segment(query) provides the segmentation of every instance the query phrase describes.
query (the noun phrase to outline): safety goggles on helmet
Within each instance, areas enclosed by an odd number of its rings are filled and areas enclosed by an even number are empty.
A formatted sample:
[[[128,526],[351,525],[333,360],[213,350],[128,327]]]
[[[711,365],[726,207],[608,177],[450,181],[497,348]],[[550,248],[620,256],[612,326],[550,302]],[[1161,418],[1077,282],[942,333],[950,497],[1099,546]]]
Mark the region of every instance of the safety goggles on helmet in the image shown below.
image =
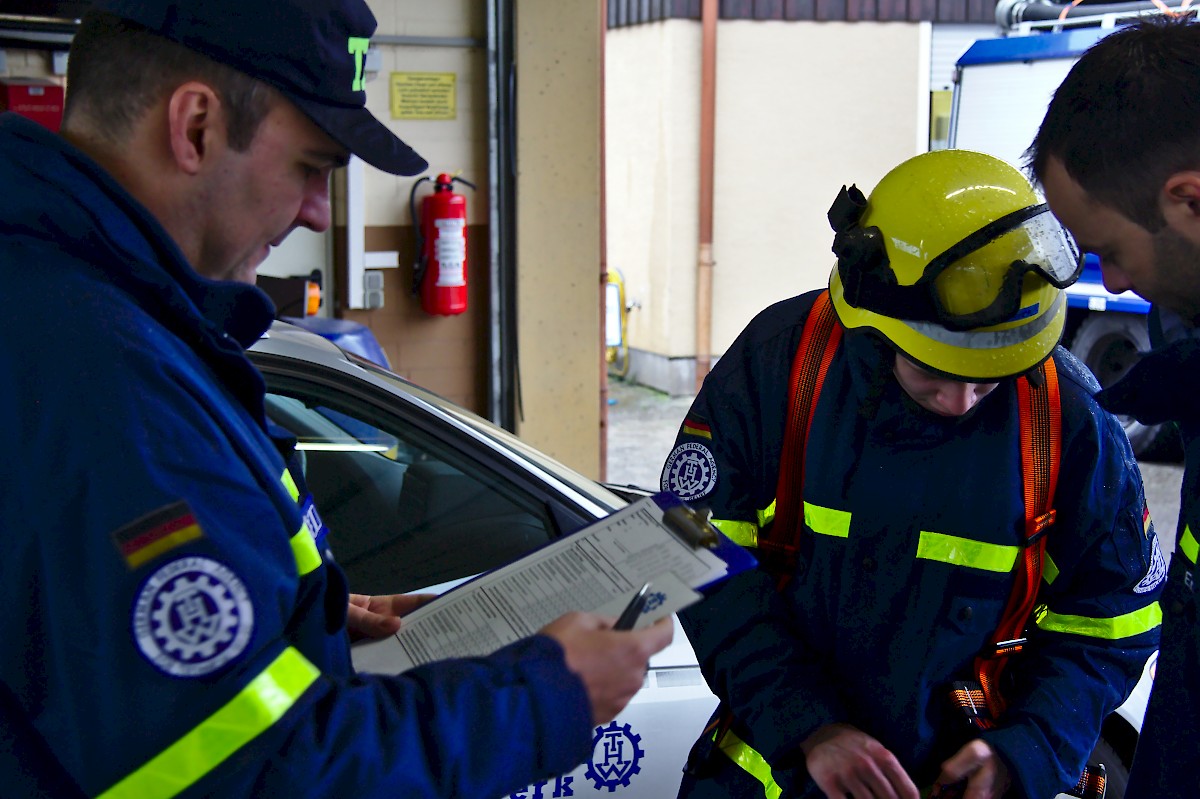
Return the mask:
[[[1056,288],[1063,289],[1077,280],[1083,268],[1083,255],[1072,237],[1053,216],[1045,203],[1015,210],[981,227],[928,262],[919,278],[912,285],[900,285],[890,264],[883,233],[877,226],[864,228],[858,223],[866,209],[867,201],[857,186],[843,187],[827,216],[836,233],[833,248],[847,304],[896,319],[933,322],[958,331],[997,325],[1021,316],[1022,284],[1031,271]],[[997,253],[1006,253],[1010,263],[996,262]]]

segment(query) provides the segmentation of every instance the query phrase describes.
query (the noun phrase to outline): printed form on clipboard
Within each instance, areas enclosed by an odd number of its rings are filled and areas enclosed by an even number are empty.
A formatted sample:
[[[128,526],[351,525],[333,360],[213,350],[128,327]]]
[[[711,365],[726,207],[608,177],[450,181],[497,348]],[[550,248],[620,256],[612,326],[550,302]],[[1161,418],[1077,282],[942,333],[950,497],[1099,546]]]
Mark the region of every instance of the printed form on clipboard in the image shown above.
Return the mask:
[[[534,551],[519,560],[470,580],[405,616],[395,640],[402,652],[388,651],[388,670],[403,670],[438,660],[487,655],[510,643],[537,633],[541,628],[569,611],[589,611],[616,617],[644,584],[651,584],[636,628],[641,628],[700,600],[704,589],[757,564],[752,555],[720,533],[703,515],[667,492],[639,500],[600,521]]]

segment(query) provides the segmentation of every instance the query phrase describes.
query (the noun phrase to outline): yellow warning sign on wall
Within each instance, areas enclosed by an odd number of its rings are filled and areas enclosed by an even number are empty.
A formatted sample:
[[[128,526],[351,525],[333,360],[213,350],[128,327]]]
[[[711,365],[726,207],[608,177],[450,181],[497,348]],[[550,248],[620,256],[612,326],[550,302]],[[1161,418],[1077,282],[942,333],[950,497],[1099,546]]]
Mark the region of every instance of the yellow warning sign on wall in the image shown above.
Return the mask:
[[[391,118],[398,119],[456,120],[456,87],[457,75],[453,73],[407,72],[393,72],[390,76],[390,96]]]

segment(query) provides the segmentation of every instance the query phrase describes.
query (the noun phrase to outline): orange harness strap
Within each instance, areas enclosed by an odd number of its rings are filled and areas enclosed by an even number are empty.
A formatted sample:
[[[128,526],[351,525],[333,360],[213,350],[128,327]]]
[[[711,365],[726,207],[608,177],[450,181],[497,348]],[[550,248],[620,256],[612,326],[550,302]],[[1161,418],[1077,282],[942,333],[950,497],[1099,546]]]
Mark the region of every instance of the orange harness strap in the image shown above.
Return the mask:
[[[1013,589],[992,642],[992,651],[981,654],[974,663],[992,720],[999,718],[1006,706],[998,688],[998,681],[1010,655],[1020,651],[1024,644],[1023,633],[1034,608],[1042,574],[1047,531],[1056,518],[1053,502],[1060,467],[1062,430],[1060,393],[1054,361],[1050,357],[1033,374],[1017,380],[1025,518],[1023,567],[1017,574]]]
[[[1041,578],[1047,531],[1055,518],[1053,503],[1061,459],[1061,401],[1054,358],[1049,358],[1030,374],[1016,380],[1018,401],[1025,521],[1023,558],[990,649],[976,658],[975,667],[991,719],[999,718],[1006,705],[998,690],[998,681],[1010,655],[1024,648],[1023,632],[1035,605]],[[818,296],[806,320],[791,369],[789,405],[776,494],[775,524],[760,532],[758,544],[768,570],[773,571],[780,589],[789,581],[799,556],[799,543],[803,522],[803,494],[805,447],[822,386],[843,334],[826,290]],[[990,727],[991,721],[980,717],[980,723]]]
[[[786,585],[796,563],[803,516],[804,457],[807,437],[824,380],[842,337],[843,329],[837,319],[827,290],[818,295],[806,320],[799,345],[793,360],[789,385],[789,406],[781,455],[776,495],[777,501],[775,519],[771,527],[759,533],[758,547],[776,572],[779,587]]]
[[[980,684],[955,683],[958,704],[964,708],[985,705],[990,713],[976,713],[973,722],[985,728],[1004,711],[1005,703],[998,690],[999,679],[1010,655],[1024,647],[1023,633],[1035,605],[1040,582],[1048,529],[1056,519],[1053,504],[1061,457],[1061,403],[1055,363],[1051,357],[1029,375],[1017,379],[1025,522],[1022,568],[1017,572],[1012,590],[989,651],[979,656],[974,665]],[[803,328],[801,339],[793,360],[789,383],[789,403],[776,492],[776,511],[774,523],[759,533],[758,545],[765,570],[774,573],[780,590],[788,583],[798,560],[800,535],[803,528],[803,493],[805,448],[821,389],[844,333],[826,291],[818,295]],[[1104,797],[1103,768],[1098,771],[1085,770],[1079,785],[1098,790],[1084,793],[1078,785],[1072,796]],[[715,728],[713,739],[719,742],[732,724],[732,715],[726,708],[704,733]],[[1097,778],[1097,787],[1087,780]]]

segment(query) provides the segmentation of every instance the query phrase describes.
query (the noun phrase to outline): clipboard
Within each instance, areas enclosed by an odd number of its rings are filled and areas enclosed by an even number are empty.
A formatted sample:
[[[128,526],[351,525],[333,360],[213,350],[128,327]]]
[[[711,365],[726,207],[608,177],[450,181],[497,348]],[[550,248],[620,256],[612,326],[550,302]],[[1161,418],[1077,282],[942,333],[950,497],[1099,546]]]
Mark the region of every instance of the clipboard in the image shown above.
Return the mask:
[[[725,536],[710,522],[711,512],[692,507],[671,493],[661,492],[651,497],[664,513],[664,524],[674,533],[693,547],[705,547],[728,565],[727,577],[757,566],[757,561],[751,553]],[[714,586],[726,578],[722,577],[697,587],[702,592]]]
[[[617,617],[643,585],[651,583],[635,628],[644,627],[704,598],[702,593],[730,577],[758,565],[752,554],[720,533],[709,521],[707,512],[696,510],[671,493],[662,492],[637,501],[603,519],[529,553],[518,560],[467,581],[404,617],[402,628],[394,637],[355,649],[356,666],[363,671],[399,671],[448,658],[483,656],[534,633],[569,611],[587,611]]]

